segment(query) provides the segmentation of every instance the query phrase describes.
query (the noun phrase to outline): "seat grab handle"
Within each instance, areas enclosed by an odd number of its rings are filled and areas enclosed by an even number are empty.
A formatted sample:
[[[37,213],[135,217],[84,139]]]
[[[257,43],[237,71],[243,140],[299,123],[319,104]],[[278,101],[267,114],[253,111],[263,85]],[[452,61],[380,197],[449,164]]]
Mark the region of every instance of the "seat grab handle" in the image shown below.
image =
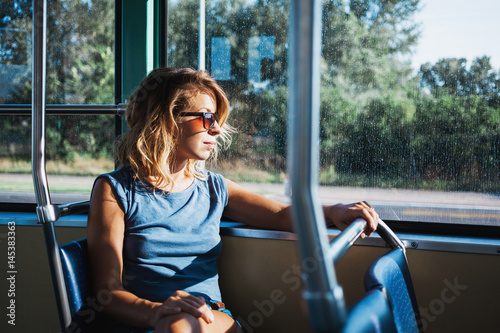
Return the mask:
[[[334,264],[335,264],[342,258],[349,248],[351,246],[355,243],[358,238],[362,235],[367,223],[364,219],[359,218],[352,223],[331,242],[328,253]],[[392,248],[401,248],[405,254],[406,249],[404,244],[397,236],[387,225],[383,220],[379,219],[378,226],[376,231],[385,242]]]

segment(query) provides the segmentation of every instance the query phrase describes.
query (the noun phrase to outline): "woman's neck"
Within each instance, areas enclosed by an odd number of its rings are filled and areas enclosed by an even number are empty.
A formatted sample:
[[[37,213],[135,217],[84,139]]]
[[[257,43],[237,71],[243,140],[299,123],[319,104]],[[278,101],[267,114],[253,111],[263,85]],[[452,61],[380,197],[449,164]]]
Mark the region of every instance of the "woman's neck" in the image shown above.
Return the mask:
[[[190,175],[186,175],[185,171],[186,169],[186,165],[176,168],[172,168],[170,174],[170,178],[173,182],[167,185],[163,184],[160,184],[157,178],[152,176],[148,177],[148,181],[154,186],[164,191],[169,192],[179,192],[183,191],[188,188],[192,184],[194,180],[194,176]]]

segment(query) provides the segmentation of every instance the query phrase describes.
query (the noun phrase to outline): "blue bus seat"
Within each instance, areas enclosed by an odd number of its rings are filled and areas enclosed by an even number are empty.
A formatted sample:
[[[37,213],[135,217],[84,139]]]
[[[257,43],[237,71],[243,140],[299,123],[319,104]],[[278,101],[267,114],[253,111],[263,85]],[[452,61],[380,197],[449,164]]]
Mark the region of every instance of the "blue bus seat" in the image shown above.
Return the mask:
[[[87,242],[86,238],[84,238],[64,244],[59,247],[61,259],[68,296],[69,304],[72,317],[79,311],[82,306],[84,300],[89,294],[90,281],[89,266],[87,248]]]
[[[385,254],[374,261],[366,273],[364,282],[365,286],[365,290],[384,289],[386,291],[396,327],[398,332],[410,333],[422,331],[419,312],[415,294],[408,265],[404,251],[400,248],[396,248]]]
[[[376,288],[371,290],[370,290],[355,304],[350,309],[345,324],[342,330],[343,333],[397,333],[392,312],[385,293],[383,289]]]
[[[67,331],[78,332],[103,332],[112,324],[112,320],[102,312],[102,308],[98,303],[93,288],[87,246],[87,239],[83,238],[59,246],[59,249],[70,310],[72,318],[71,325],[67,327]]]

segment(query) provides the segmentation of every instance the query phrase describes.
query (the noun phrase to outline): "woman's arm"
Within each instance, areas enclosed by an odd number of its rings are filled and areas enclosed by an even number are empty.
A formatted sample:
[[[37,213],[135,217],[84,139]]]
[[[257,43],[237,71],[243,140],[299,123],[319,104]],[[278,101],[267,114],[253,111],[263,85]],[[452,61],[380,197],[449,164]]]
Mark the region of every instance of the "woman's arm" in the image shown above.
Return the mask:
[[[291,208],[287,204],[276,201],[254,193],[231,181],[226,179],[228,190],[228,203],[224,211],[224,216],[239,222],[258,227],[269,229],[292,231],[293,229],[291,217]]]
[[[101,304],[104,308],[105,312],[122,322],[130,325],[144,327],[154,327],[161,317],[178,313],[182,311],[204,319],[209,323],[213,321],[213,315],[204,300],[181,291],[177,292],[163,303],[153,302],[139,298],[125,289],[123,285],[122,275],[123,269],[123,259],[122,255],[124,235],[124,211],[118,202],[108,181],[102,178],[97,180],[93,191],[88,218],[87,237],[89,254],[96,295],[103,292],[111,296],[108,304]]]
[[[102,178],[96,181],[92,195],[88,218],[87,233],[88,248],[96,296],[103,291],[111,295],[109,304],[102,304],[106,312],[118,320],[127,324],[144,327],[151,327],[154,311],[160,304],[153,303],[139,298],[124,289],[122,278],[123,260],[122,256],[124,233],[124,213],[116,198],[109,182]]]
[[[263,228],[289,231],[293,231],[291,206],[287,204],[270,199],[247,190],[233,182],[226,179],[228,190],[228,203],[224,211],[224,215],[239,222],[254,226]],[[347,205],[341,204],[327,206],[323,206],[323,211],[325,215],[326,224],[329,226],[335,226],[341,230],[343,230],[351,223],[358,218],[364,218],[368,223],[364,233],[369,236],[376,230],[378,222],[378,213],[365,202],[359,202]]]

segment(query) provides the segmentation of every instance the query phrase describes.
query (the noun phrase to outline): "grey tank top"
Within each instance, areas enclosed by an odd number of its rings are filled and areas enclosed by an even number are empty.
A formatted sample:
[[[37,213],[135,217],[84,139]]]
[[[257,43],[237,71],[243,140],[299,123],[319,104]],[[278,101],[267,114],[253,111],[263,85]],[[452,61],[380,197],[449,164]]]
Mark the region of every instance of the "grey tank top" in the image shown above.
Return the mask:
[[[125,229],[123,255],[124,268],[122,277],[124,287],[138,297],[154,301],[164,301],[177,290],[183,290],[195,295],[215,300],[221,300],[218,282],[217,259],[221,249],[221,241],[219,233],[221,216],[228,200],[227,186],[223,176],[206,171],[207,180],[203,181],[196,179],[190,187],[182,192],[163,194],[158,190],[153,191],[150,184],[134,180],[129,167],[124,167],[116,171],[98,177],[105,177],[111,184],[125,212]]]

